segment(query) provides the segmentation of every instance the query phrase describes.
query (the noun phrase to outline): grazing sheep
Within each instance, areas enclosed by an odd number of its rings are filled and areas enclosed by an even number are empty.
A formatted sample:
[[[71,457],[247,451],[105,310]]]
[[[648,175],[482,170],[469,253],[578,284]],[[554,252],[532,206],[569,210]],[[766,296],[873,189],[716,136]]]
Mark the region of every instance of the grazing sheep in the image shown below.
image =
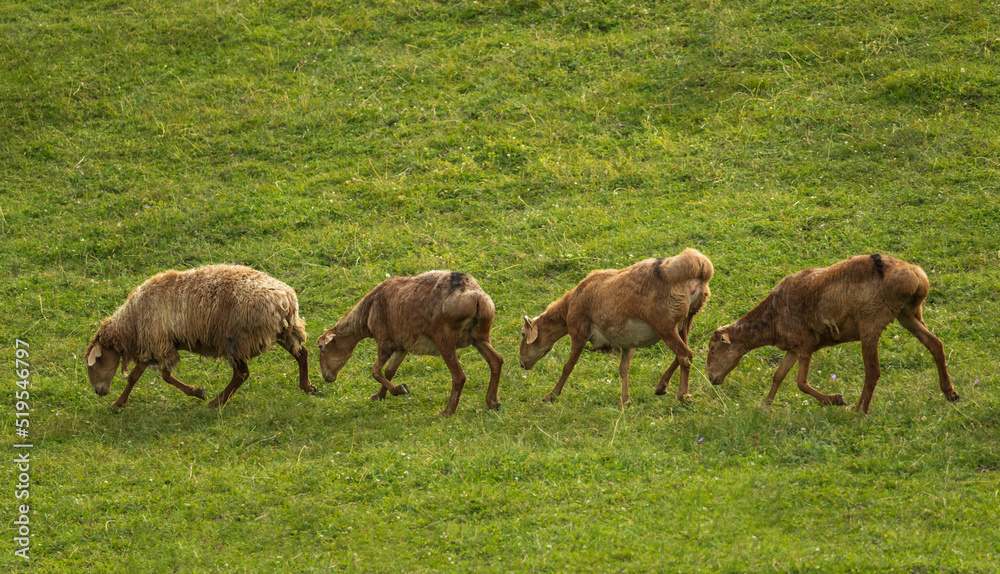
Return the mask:
[[[684,401],[688,398],[688,379],[693,354],[687,343],[694,317],[709,298],[710,290],[708,284],[714,270],[711,260],[690,247],[675,257],[646,259],[620,270],[594,270],[573,289],[547,307],[544,313],[532,320],[525,316],[521,332],[520,361],[522,367],[530,370],[539,359],[549,352],[557,341],[567,334],[571,337],[570,354],[554,389],[543,398],[550,402],[558,396],[588,341],[600,350],[621,349],[622,354],[619,371],[622,381],[620,407],[629,403],[628,372],[634,349],[652,346],[661,339],[677,356],[656,385],[656,395],[664,394],[674,371],[680,366],[679,400]]]
[[[748,351],[771,344],[787,353],[774,375],[765,404],[771,404],[781,383],[794,364],[798,362],[797,384],[800,390],[813,396],[822,404],[845,405],[843,394],[827,395],[812,388],[806,381],[811,357],[817,349],[851,341],[861,341],[865,373],[864,388],[856,407],[857,411],[867,413],[875,387],[881,374],[878,358],[878,344],[881,333],[895,318],[929,350],[937,365],[941,390],[949,401],[957,401],[959,397],[952,384],[946,367],[942,343],[924,325],[921,305],[930,290],[927,276],[920,267],[891,257],[877,255],[857,256],[825,268],[810,268],[785,277],[759,305],[732,324],[718,328],[711,337],[707,361],[707,371],[711,384],[719,385]]]
[[[299,386],[303,391],[315,394],[316,388],[309,383],[305,325],[298,313],[298,303],[294,289],[266,274],[244,266],[228,265],[211,265],[187,271],[167,271],[154,276],[135,289],[121,307],[101,325],[85,353],[90,381],[99,397],[108,394],[113,376],[120,362],[123,375],[129,363],[135,363],[123,392],[112,406],[124,407],[132,389],[148,366],[159,365],[162,378],[188,395],[206,399],[204,390],[180,382],[170,374],[180,360],[179,349],[206,356],[225,357],[233,368],[233,376],[228,386],[210,402],[211,407],[224,405],[249,376],[247,361],[265,351],[277,342],[297,360],[299,369]]]
[[[325,381],[333,382],[361,340],[372,337],[377,343],[377,357],[371,373],[381,385],[379,391],[371,396],[371,400],[383,400],[388,392],[394,396],[409,393],[406,384],[395,385],[390,381],[407,353],[419,355],[440,355],[451,373],[452,390],[448,404],[440,414],[451,415],[456,411],[466,378],[457,357],[456,349],[473,345],[489,364],[491,375],[485,401],[489,408],[499,408],[498,388],[503,360],[490,344],[490,332],[495,310],[494,303],[471,275],[448,271],[431,271],[412,277],[393,277],[382,282],[360,300],[335,326],[324,333],[318,340],[321,370]]]

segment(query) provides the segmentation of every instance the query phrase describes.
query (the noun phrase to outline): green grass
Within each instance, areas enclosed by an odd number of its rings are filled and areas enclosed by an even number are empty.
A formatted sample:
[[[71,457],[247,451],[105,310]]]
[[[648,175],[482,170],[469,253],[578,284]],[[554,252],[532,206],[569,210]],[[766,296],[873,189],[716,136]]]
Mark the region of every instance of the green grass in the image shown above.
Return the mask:
[[[13,371],[15,338],[30,343],[31,562],[14,557],[15,467],[4,465],[0,561],[8,570],[193,572],[418,571],[992,572],[997,558],[1000,394],[997,387],[1000,280],[1000,60],[1000,10],[994,2],[868,0],[840,5],[803,0],[714,2],[378,1],[178,1],[6,2],[0,12],[0,360]],[[224,410],[212,410],[146,373],[124,410],[114,411],[87,384],[82,353],[97,327],[141,281],[160,271],[215,262],[250,264],[294,286],[309,330],[316,398],[297,391],[294,361],[278,348],[250,362],[251,379]],[[797,270],[877,251],[921,264],[932,281],[924,318],[945,344],[960,403],[945,402],[928,352],[900,326],[890,326],[881,341],[882,378],[867,418],[842,408],[822,408],[787,381],[770,410],[759,408],[781,353],[767,347],[750,354],[721,388],[711,388],[702,372],[708,334],[752,308],[782,276]],[[516,365],[520,316],[536,314],[592,270],[675,253],[691,245],[714,261],[713,297],[693,327],[692,406],[652,392],[671,357],[663,345],[635,353],[631,408],[618,411],[617,358],[586,352],[556,404],[542,404],[569,351],[564,340],[529,373]],[[335,385],[320,382],[315,339],[382,278],[436,268],[471,272],[497,303],[493,342],[505,359],[499,413],[485,410],[486,365],[473,350],[460,355],[470,379],[455,417],[438,418],[451,386],[439,358],[409,357],[396,376],[413,394],[372,404],[374,343],[364,342]],[[823,350],[813,360],[813,385],[856,401],[864,378],[858,345]],[[185,355],[177,377],[216,394],[229,377],[227,367]],[[0,420],[7,460],[16,455],[14,375],[2,377],[8,408]]]

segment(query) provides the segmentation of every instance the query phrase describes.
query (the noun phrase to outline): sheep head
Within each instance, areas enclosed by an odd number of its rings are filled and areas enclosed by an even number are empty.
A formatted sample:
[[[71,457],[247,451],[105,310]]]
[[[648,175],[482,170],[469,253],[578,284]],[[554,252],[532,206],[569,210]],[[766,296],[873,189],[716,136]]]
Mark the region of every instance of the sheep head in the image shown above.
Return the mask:
[[[715,330],[710,340],[706,364],[706,372],[712,385],[720,385],[724,382],[725,378],[738,364],[747,351],[740,345],[732,342],[731,325],[726,325]]]
[[[521,339],[519,356],[521,368],[529,370],[543,357],[551,350],[555,343],[564,333],[551,332],[537,317],[532,320],[525,315],[521,331]]]
[[[335,382],[339,372],[352,356],[358,341],[347,337],[337,337],[334,327],[325,333],[317,340],[320,352],[320,364],[322,376],[326,382]]]
[[[96,394],[103,397],[109,393],[112,381],[122,356],[120,352],[110,347],[103,346],[95,339],[85,353],[89,380]]]

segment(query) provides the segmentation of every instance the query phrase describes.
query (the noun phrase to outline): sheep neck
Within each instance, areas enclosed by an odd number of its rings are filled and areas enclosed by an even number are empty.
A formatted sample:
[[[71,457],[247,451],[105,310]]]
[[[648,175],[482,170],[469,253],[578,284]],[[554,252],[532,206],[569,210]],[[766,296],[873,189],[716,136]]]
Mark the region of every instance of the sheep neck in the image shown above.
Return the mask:
[[[357,304],[336,324],[334,333],[339,337],[351,340],[355,344],[359,341],[373,336],[368,326],[368,320],[372,304],[372,297],[370,292]]]
[[[129,300],[110,317],[103,322],[95,336],[96,340],[103,346],[114,349],[122,355],[121,366],[123,373],[132,362],[137,362],[139,353],[135,343],[138,339],[135,327],[137,322],[135,318],[136,312],[134,305],[130,304]]]
[[[538,318],[542,323],[556,327],[564,336],[568,331],[568,311],[569,309],[568,296],[564,296],[551,304]]]
[[[747,351],[777,343],[777,337],[775,328],[778,318],[778,313],[773,295],[769,294],[766,298],[753,309],[741,318],[734,322],[730,329],[731,340],[741,346]]]

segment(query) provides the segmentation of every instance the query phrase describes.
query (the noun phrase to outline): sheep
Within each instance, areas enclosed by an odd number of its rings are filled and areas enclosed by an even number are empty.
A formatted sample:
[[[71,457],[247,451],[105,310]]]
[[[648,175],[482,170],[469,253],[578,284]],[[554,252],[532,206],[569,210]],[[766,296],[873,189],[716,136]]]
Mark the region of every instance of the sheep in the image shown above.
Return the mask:
[[[456,353],[456,349],[474,346],[487,362],[491,373],[486,399],[487,408],[499,409],[498,389],[503,359],[490,343],[490,333],[495,311],[494,303],[470,274],[448,271],[429,271],[413,277],[392,277],[380,283],[359,301],[334,327],[326,331],[318,340],[322,376],[328,382],[335,382],[339,372],[351,357],[358,342],[372,337],[377,345],[377,357],[371,373],[380,386],[379,391],[370,397],[371,401],[384,400],[387,392],[394,396],[410,393],[406,384],[395,385],[391,381],[406,354],[425,355],[440,355],[451,373],[452,389],[448,403],[440,415],[449,416],[456,411],[466,379]]]
[[[239,265],[210,265],[187,271],[170,270],[153,276],[133,291],[121,307],[101,324],[85,353],[89,379],[98,396],[107,396],[117,367],[120,362],[123,376],[129,363],[136,363],[128,376],[126,387],[112,406],[121,407],[125,405],[132,390],[147,367],[158,364],[163,379],[186,394],[206,400],[205,390],[180,382],[171,373],[180,361],[179,350],[212,357],[225,357],[233,368],[233,376],[227,387],[210,402],[210,406],[223,406],[249,377],[248,360],[262,353],[277,342],[296,359],[299,369],[299,388],[307,393],[316,394],[316,388],[309,383],[305,324],[298,314],[298,300],[292,288],[262,272]]]
[[[921,267],[889,256],[876,254],[868,256],[856,256],[825,268],[810,268],[785,277],[760,304],[736,322],[716,329],[710,340],[706,369],[711,384],[719,386],[747,352],[769,344],[787,352],[774,375],[770,391],[764,403],[770,406],[781,383],[794,364],[798,362],[797,382],[799,389],[815,398],[823,405],[846,405],[842,394],[830,395],[819,392],[808,384],[807,378],[811,357],[816,350],[845,342],[860,341],[865,369],[865,384],[855,410],[867,414],[874,390],[881,373],[878,357],[878,343],[881,334],[894,318],[928,349],[936,362],[941,389],[948,401],[957,401],[960,397],[953,386],[946,367],[942,342],[927,329],[922,317],[922,303],[929,293],[929,281]]]
[[[687,343],[694,317],[710,297],[709,281],[714,271],[711,261],[697,250],[689,248],[674,257],[645,259],[623,269],[594,270],[575,287],[550,305],[540,316],[530,319],[525,315],[521,332],[520,361],[522,368],[529,370],[565,335],[571,336],[570,355],[554,388],[542,400],[552,402],[560,393],[588,341],[598,350],[621,349],[620,374],[622,381],[620,409],[629,403],[628,371],[635,348],[649,347],[661,340],[677,355],[654,389],[657,395],[665,394],[672,374],[680,366],[679,400],[685,402],[688,398],[688,378],[693,354]]]

